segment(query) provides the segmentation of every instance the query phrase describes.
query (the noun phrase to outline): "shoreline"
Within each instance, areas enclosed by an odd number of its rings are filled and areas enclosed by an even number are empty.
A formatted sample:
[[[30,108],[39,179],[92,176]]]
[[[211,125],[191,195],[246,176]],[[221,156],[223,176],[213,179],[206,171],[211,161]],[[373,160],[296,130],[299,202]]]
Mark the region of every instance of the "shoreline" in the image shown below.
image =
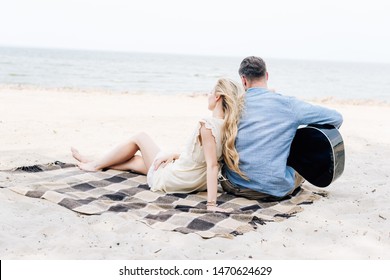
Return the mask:
[[[85,93],[90,94],[127,95],[138,96],[142,95],[155,96],[173,96],[196,97],[206,96],[208,93],[198,92],[178,93],[174,93],[152,92],[147,90],[125,91],[121,90],[105,89],[86,88],[64,87],[44,87],[33,85],[11,84],[0,84],[0,92],[7,91],[15,91],[20,92],[24,91],[29,92],[44,92],[67,93]],[[316,97],[310,98],[297,97],[308,102],[312,102],[322,104],[333,104],[356,105],[366,105],[390,107],[390,101],[378,99],[362,98],[337,98],[333,96]]]
[[[205,240],[194,234],[184,234],[153,229],[124,215],[106,214],[99,216],[79,215],[51,202],[26,197],[5,189],[0,189],[0,218],[2,222],[0,234],[0,254],[3,259],[277,259],[304,259],[308,260],[327,259],[340,259],[367,260],[390,259],[390,206],[388,202],[390,195],[390,132],[388,121],[390,114],[389,106],[366,104],[340,104],[329,99],[319,103],[342,112],[345,121],[340,130],[345,142],[346,154],[346,165],[343,175],[327,189],[329,196],[309,205],[303,205],[304,211],[285,221],[278,223],[267,223],[256,230],[230,240],[219,238]],[[57,160],[73,163],[69,146],[74,146],[87,155],[94,155],[102,152],[139,131],[146,131],[165,149],[176,151],[185,144],[199,118],[210,114],[207,108],[207,98],[203,96],[194,97],[177,95],[121,94],[91,92],[59,91],[65,94],[55,94],[50,90],[5,89],[0,86],[0,133],[1,137],[0,158],[0,170],[23,165],[32,165]]]

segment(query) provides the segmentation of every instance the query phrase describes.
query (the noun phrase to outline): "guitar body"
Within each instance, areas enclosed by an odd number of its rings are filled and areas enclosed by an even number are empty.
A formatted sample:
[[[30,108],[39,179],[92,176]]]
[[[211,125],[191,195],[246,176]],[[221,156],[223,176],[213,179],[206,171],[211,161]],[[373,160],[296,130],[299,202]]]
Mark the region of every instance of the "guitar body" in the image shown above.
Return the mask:
[[[288,160],[287,165],[293,168],[310,183],[318,187],[326,187],[338,178],[343,173],[345,161],[344,143],[341,135],[337,129],[332,126],[326,125],[310,125],[298,129],[292,143]]]

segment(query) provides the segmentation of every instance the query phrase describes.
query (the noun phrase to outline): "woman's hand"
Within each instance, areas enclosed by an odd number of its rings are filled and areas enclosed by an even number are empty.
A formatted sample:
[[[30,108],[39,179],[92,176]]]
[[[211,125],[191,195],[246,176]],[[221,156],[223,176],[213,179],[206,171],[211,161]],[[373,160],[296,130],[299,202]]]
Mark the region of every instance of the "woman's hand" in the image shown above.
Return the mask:
[[[171,153],[167,154],[169,153],[161,155],[157,158],[156,159],[154,163],[154,169],[157,170],[161,165],[161,167],[165,167],[168,163],[175,161],[174,160],[179,158],[179,155],[177,154]]]

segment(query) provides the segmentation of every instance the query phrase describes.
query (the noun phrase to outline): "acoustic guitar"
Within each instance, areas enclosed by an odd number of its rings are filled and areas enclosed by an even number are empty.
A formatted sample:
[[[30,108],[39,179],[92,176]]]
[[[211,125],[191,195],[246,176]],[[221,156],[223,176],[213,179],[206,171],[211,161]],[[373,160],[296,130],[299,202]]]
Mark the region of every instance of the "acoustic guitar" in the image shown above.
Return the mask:
[[[340,177],[344,170],[345,160],[345,154],[343,138],[337,129],[330,125],[309,125],[304,127],[298,128],[290,149],[290,154],[287,163],[287,165],[293,168],[310,183],[318,187],[326,187]]]

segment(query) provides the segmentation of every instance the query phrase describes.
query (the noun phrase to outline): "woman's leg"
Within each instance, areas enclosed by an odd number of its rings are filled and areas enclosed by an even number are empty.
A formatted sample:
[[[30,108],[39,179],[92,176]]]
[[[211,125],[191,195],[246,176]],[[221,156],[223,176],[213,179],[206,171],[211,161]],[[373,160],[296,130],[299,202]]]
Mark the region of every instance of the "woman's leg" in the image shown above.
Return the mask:
[[[130,170],[141,174],[147,174],[148,170],[145,165],[144,161],[142,157],[138,155],[136,155],[128,161],[117,165],[110,166],[110,169],[126,171]]]
[[[78,153],[73,153],[77,149],[72,149],[72,153],[76,160],[80,161],[79,166],[82,169],[88,171],[95,171],[100,170],[104,168],[110,168],[116,166],[117,168],[124,167],[125,164],[129,166],[133,166],[136,170],[133,171],[145,170],[140,163],[138,158],[133,159],[137,151],[141,152],[144,165],[147,171],[150,167],[152,165],[153,161],[160,149],[152,139],[145,133],[140,133],[135,135],[125,142],[119,145],[105,155],[101,158],[97,160],[92,161],[88,161],[82,156]]]

